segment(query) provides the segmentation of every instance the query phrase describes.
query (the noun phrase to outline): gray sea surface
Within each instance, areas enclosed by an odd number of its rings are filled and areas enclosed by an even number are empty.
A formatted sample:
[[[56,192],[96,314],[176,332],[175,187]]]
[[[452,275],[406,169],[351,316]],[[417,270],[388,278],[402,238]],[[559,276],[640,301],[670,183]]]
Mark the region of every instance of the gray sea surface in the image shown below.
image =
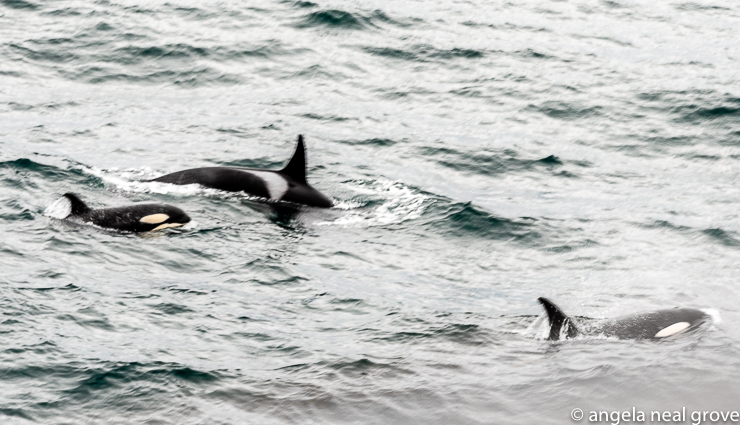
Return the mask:
[[[567,424],[575,407],[589,411],[740,411],[740,3],[733,0],[395,1],[142,1],[0,0],[0,424]],[[185,168],[226,165],[279,169],[292,154],[298,133],[306,137],[309,183],[335,200],[336,208],[285,214],[250,196],[144,181]],[[678,306],[705,309],[714,319],[707,329],[667,341],[624,341],[596,337],[549,343],[539,296],[551,298],[569,314],[597,319]],[[64,192],[74,192],[96,208],[151,202],[176,204],[194,219],[186,228],[136,235],[71,224],[43,214]]]

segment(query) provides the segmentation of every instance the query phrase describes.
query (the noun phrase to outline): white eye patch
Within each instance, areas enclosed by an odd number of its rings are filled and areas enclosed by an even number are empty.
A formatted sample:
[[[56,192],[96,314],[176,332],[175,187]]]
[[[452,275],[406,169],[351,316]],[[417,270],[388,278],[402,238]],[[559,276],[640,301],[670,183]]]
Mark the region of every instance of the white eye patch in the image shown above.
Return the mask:
[[[681,332],[690,327],[690,322],[678,322],[663,329],[654,335],[657,338],[661,338],[666,337],[677,334]]]
[[[154,214],[143,217],[140,220],[141,223],[154,224],[161,223],[167,220],[169,217],[168,215],[159,213],[160,214]]]

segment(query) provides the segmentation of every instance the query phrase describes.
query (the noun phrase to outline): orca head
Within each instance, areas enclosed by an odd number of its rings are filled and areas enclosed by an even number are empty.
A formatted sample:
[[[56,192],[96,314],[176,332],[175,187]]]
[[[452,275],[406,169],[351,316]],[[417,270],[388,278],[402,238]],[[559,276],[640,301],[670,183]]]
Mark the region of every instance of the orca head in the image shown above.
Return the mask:
[[[577,336],[579,332],[572,319],[567,316],[553,303],[549,300],[543,297],[537,298],[547,313],[550,326],[550,330],[548,340],[556,341],[562,338],[573,338]]]
[[[675,308],[619,317],[606,322],[599,327],[598,332],[606,336],[616,337],[620,339],[663,339],[680,335],[694,330],[711,319],[709,315],[699,310],[687,308]]]
[[[190,222],[191,218],[181,209],[170,205],[154,204],[148,204],[146,205],[133,206],[132,208],[136,208],[138,217],[138,231],[154,231],[182,226]]]

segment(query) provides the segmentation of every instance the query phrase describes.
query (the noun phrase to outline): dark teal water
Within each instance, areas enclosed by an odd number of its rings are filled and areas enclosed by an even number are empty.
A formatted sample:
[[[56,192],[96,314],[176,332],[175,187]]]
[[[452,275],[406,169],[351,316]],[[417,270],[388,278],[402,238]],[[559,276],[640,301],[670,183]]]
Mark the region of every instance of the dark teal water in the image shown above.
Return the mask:
[[[571,423],[570,410],[737,410],[740,397],[739,217],[740,193],[740,5],[730,0],[671,1],[375,2],[171,2],[165,3],[1,0],[0,13],[0,424],[554,424]],[[215,191],[140,182],[181,168],[220,165],[278,168],[290,155],[298,133],[307,139],[310,183],[335,199],[338,208],[286,217],[249,198]],[[548,296],[572,314],[597,318],[677,306],[706,309],[716,318],[707,331],[664,343],[587,339],[554,344],[544,340],[538,296]],[[70,190],[98,208],[144,201],[177,204],[195,220],[188,228],[145,235],[127,235],[67,224],[44,215],[44,209]]]

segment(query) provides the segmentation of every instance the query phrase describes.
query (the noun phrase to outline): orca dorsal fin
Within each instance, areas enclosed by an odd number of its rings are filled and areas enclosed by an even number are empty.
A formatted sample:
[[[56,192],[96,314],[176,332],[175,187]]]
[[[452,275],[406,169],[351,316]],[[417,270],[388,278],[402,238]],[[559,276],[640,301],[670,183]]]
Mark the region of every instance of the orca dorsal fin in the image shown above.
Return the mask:
[[[280,172],[297,182],[307,184],[306,175],[306,161],[304,141],[302,135],[299,135],[297,141],[297,145],[293,155],[288,163]]]
[[[84,214],[90,211],[90,209],[76,194],[72,193],[65,193],[63,196],[67,198],[71,204],[71,215],[79,215]]]
[[[553,303],[549,300],[543,297],[537,298],[547,313],[550,326],[549,340],[556,341],[560,339],[561,333],[564,329],[566,338],[572,338],[578,335],[578,330],[572,320],[567,316]]]

